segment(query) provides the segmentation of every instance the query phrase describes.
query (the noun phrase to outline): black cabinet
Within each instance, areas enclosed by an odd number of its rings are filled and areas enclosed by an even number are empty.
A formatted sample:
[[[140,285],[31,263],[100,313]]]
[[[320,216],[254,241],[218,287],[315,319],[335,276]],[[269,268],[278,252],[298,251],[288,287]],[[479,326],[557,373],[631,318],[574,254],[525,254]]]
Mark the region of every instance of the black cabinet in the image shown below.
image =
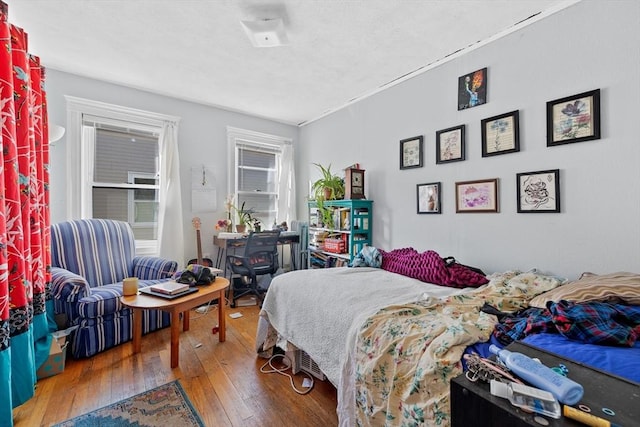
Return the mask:
[[[591,414],[625,427],[640,425],[640,385],[631,381],[593,369],[584,365],[526,344],[517,342],[506,347],[511,351],[519,352],[538,359],[549,367],[558,366],[563,363],[569,370],[568,376],[583,386],[585,391],[582,399],[579,403],[591,409]],[[510,404],[508,400],[490,395],[489,384],[481,381],[472,382],[462,375],[450,381],[450,397],[452,420],[452,427],[501,427],[542,426],[534,418],[540,415],[528,413]],[[563,416],[558,419],[544,417],[550,427],[567,426],[584,426],[584,424]],[[616,414],[611,417],[602,411],[603,407],[612,411]]]

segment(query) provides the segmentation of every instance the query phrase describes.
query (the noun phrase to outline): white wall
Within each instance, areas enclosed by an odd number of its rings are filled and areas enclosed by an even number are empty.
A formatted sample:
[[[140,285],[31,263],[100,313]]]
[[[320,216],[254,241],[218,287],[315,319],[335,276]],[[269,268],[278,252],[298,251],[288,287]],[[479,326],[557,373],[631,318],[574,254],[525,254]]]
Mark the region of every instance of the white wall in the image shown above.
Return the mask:
[[[374,245],[387,250],[411,246],[419,250],[433,249],[444,256],[453,255],[464,263],[481,267],[487,272],[533,268],[575,279],[583,271],[604,273],[622,270],[640,272],[640,151],[638,109],[640,93],[640,1],[586,0],[301,128],[298,161],[298,189],[307,189],[309,180],[318,178],[312,163],[332,164],[335,171],[359,161],[366,172],[366,195],[374,201]],[[602,136],[600,140],[546,147],[546,101],[601,88]],[[560,168],[562,213],[516,214],[516,173]],[[481,119],[519,109],[521,152],[481,158]],[[454,182],[499,177],[500,213],[455,214]],[[435,131],[462,124],[467,125],[467,161],[435,165]],[[468,110],[456,111],[457,77],[488,66],[488,103]],[[442,215],[416,215],[416,184],[442,181]],[[425,167],[399,171],[399,140],[418,135],[425,135]],[[305,191],[299,194],[299,216],[306,212]]]
[[[46,85],[49,115],[52,122],[66,126],[66,104],[64,96],[69,95],[133,108],[181,117],[179,128],[179,148],[181,175],[183,215],[185,237],[193,239],[193,244],[185,243],[186,260],[196,257],[195,235],[191,221],[194,215],[200,216],[202,223],[201,231],[204,254],[215,256],[212,240],[215,221],[220,218],[224,218],[224,200],[227,194],[227,144],[226,127],[229,126],[291,138],[296,145],[298,137],[298,128],[296,127],[216,108],[174,99],[53,70],[46,69]],[[79,165],[68,164],[66,157],[66,143],[64,138],[51,146],[51,221],[56,222],[67,219],[66,204],[67,168],[73,168]],[[219,212],[192,214],[191,209],[191,166],[211,166],[215,171],[215,178],[217,185],[217,204]]]

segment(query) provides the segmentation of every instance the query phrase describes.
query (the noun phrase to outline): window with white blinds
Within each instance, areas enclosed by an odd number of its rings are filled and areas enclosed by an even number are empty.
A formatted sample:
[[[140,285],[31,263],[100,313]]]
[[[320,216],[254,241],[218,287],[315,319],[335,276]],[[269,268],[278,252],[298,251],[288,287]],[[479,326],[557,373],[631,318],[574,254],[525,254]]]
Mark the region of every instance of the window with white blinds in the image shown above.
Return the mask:
[[[136,253],[140,255],[158,255],[160,243],[159,234],[161,181],[167,179],[161,174],[162,157],[167,155],[162,152],[161,143],[166,133],[164,125],[174,117],[78,98],[67,96],[67,106],[70,126],[68,138],[70,158],[67,162],[80,166],[69,171],[74,176],[70,181],[68,214],[70,218],[96,218],[120,220],[131,224],[136,241]]]
[[[244,202],[245,209],[253,209],[252,216],[260,220],[263,228],[269,229],[274,222],[280,223],[287,218],[287,214],[279,211],[280,186],[278,181],[282,175],[282,167],[289,168],[290,164],[284,165],[282,160],[283,148],[285,144],[290,143],[288,139],[244,130],[229,128],[228,132],[230,151],[233,155],[233,175],[229,181],[231,185],[230,193],[235,196],[235,205],[240,208]]]
[[[157,241],[159,177],[159,134],[161,129],[136,128],[132,123],[119,122],[88,116],[83,118],[83,145],[93,147],[92,162],[86,166],[93,169],[91,175],[91,216],[95,218],[112,219],[128,222],[132,228],[137,241]]]

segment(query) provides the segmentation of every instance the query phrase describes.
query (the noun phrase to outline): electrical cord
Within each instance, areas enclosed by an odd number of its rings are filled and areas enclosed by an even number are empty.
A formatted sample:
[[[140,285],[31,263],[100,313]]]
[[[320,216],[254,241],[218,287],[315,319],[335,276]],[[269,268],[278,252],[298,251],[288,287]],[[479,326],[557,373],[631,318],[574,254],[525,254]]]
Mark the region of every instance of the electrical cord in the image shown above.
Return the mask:
[[[198,319],[207,315],[215,308],[219,305],[217,304],[212,304],[213,299],[212,301],[211,299],[206,305],[201,305],[192,309],[195,312],[199,315],[195,316],[191,316],[190,319],[193,320]],[[224,298],[225,303],[225,307],[229,307],[229,302],[228,298]],[[205,310],[201,311],[197,311],[202,308]]]
[[[284,376],[288,377],[292,388],[296,393],[303,395],[309,393],[312,389],[314,385],[314,381],[313,377],[305,372],[302,373],[309,379],[311,383],[309,387],[305,390],[301,390],[297,389],[295,385],[293,380],[293,376],[285,372],[283,372],[291,368],[292,364],[290,360],[286,355],[282,354],[275,354],[260,368],[260,372],[265,373],[277,373]],[[277,368],[273,366],[272,361],[277,357],[281,357],[285,365],[285,368]],[[264,370],[267,365],[272,369]]]

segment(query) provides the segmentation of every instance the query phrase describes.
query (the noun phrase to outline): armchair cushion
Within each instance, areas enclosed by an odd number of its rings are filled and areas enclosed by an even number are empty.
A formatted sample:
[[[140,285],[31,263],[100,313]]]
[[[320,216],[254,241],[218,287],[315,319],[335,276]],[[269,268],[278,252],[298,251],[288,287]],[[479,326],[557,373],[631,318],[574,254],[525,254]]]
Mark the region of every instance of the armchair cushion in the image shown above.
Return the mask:
[[[80,299],[77,304],[78,315],[85,318],[91,318],[108,315],[126,308],[120,303],[120,298],[123,294],[122,282],[118,282],[110,285],[105,285],[91,289],[91,294]],[[143,288],[158,283],[165,281],[163,280],[146,280],[144,281],[139,281],[139,288]]]
[[[132,262],[133,264],[133,270],[132,275],[142,280],[153,279],[164,279],[171,278],[177,268],[177,263],[160,257],[144,256],[134,257]]]
[[[52,298],[57,300],[72,301],[76,301],[85,296],[89,295],[90,291],[90,287],[86,280],[81,276],[59,267],[51,267],[51,290]]]

